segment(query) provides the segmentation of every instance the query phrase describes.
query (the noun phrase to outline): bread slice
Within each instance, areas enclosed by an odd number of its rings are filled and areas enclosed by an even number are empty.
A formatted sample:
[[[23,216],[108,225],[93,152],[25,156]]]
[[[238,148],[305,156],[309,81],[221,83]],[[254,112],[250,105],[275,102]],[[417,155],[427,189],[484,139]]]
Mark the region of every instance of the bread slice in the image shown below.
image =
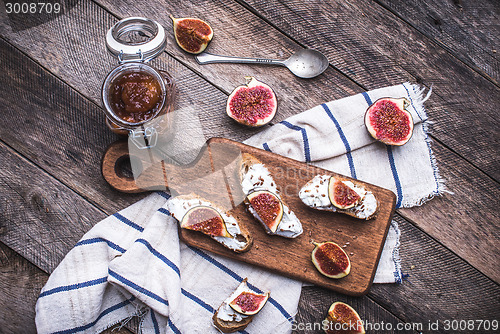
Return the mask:
[[[280,200],[283,206],[283,215],[276,231],[274,232],[269,229],[267,225],[263,223],[261,219],[256,212],[251,206],[248,200],[244,200],[248,209],[255,219],[259,221],[263,226],[268,234],[291,238],[295,238],[303,232],[302,224],[280,194],[276,182],[267,168],[261,161],[251,154],[243,153],[239,173],[240,181],[244,195],[247,196],[252,192],[262,190],[270,192],[277,196]]]
[[[246,315],[242,314],[235,310],[229,304],[242,293],[246,291],[250,291],[247,282],[247,278],[245,278],[231,294],[228,298],[226,298],[213,315],[212,319],[215,326],[221,331],[225,333],[230,333],[243,330],[250,324],[256,314],[252,315]]]
[[[249,250],[253,243],[253,239],[246,228],[235,218],[227,213],[226,211],[210,201],[199,196],[193,193],[190,194],[177,196],[172,198],[167,201],[167,208],[175,219],[181,222],[183,217],[191,208],[199,206],[209,206],[219,212],[223,219],[227,230],[231,237],[216,236],[211,238],[220,243],[225,247],[232,250],[237,253],[241,253]]]
[[[219,316],[219,312],[222,312],[222,309],[226,307],[231,307],[224,302],[217,310],[214,314],[212,318],[214,324],[218,329],[224,333],[231,333],[243,330],[250,324],[254,316],[248,316],[238,321],[233,320],[231,321],[222,320]]]
[[[362,199],[354,207],[347,209],[340,209],[332,205],[329,199],[328,192],[328,185],[331,175],[317,175],[304,185],[299,192],[299,196],[303,203],[314,209],[341,213],[360,219],[368,220],[373,218],[377,215],[379,208],[379,203],[373,193],[362,184],[356,180],[339,177],[334,177],[341,181],[342,181],[359,194],[362,194]]]

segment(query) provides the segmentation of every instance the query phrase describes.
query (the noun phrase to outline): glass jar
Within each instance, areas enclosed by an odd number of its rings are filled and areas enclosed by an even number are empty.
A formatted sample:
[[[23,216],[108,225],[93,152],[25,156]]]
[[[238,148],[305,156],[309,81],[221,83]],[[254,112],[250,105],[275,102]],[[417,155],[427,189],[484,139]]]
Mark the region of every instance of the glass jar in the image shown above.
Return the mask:
[[[173,110],[174,103],[175,87],[173,79],[167,72],[156,69],[146,63],[163,52],[167,42],[164,28],[158,23],[150,19],[139,17],[129,17],[118,22],[108,30],[106,37],[106,46],[111,53],[117,57],[120,65],[115,68],[109,73],[104,81],[101,94],[106,116],[106,124],[114,132],[120,135],[128,135],[139,148],[150,148],[156,145],[158,135],[168,130],[170,124],[169,117],[169,112]]]

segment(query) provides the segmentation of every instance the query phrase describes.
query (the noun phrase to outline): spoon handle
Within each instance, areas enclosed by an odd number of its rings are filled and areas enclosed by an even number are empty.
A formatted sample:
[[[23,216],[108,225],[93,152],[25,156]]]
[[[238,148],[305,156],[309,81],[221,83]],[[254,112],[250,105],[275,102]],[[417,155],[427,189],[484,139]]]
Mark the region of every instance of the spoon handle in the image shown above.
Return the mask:
[[[255,64],[259,64],[278,65],[285,66],[282,60],[271,59],[259,58],[251,58],[239,57],[216,55],[205,52],[204,53],[199,54],[195,57],[196,61],[200,64],[221,63],[236,63]]]

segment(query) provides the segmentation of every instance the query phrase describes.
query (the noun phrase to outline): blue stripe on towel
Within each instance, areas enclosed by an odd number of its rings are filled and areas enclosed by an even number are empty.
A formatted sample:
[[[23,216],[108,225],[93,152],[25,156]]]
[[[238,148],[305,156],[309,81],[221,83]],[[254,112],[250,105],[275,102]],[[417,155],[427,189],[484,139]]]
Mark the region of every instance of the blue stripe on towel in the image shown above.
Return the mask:
[[[403,196],[402,193],[402,189],[398,174],[396,167],[392,150],[391,146],[386,145],[388,157],[391,169],[395,183],[397,192],[397,199],[396,208],[399,208],[401,205]],[[372,101],[367,92],[363,92],[362,94],[364,97],[368,105],[372,105]]]
[[[151,309],[150,308],[151,318],[152,322],[154,327],[155,333],[159,334],[160,332],[158,322],[155,315],[153,310]]]
[[[53,294],[60,292],[67,291],[69,291],[79,289],[100,284],[107,282],[107,277],[104,277],[92,280],[91,280],[84,282],[58,287],[42,292],[39,297],[40,298]]]
[[[332,120],[336,127],[340,137],[344,145],[346,150],[346,154],[348,161],[349,166],[351,175],[351,177],[356,178],[356,173],[354,163],[352,158],[350,145],[340,125],[337,120],[332,113],[329,108],[326,104],[321,105],[331,120]]]
[[[159,208],[158,211],[166,215],[171,216],[171,215],[170,211],[162,207],[163,208]]]
[[[387,145],[387,152],[390,164],[391,169],[395,183],[397,192],[397,199],[396,208],[399,208],[401,205],[403,196],[402,191],[402,189],[397,170],[396,169],[394,158],[392,150],[392,147]]]
[[[152,292],[128,280],[124,277],[111,270],[108,270],[109,275],[113,277],[124,284],[145,295],[151,298],[156,300],[161,303],[167,306],[169,305],[167,300],[166,300]]]
[[[204,308],[208,311],[212,313],[216,312],[215,311],[215,309],[210,305],[205,302],[198,297],[194,295],[182,288],[181,287],[181,291],[183,295],[195,302]]]
[[[268,143],[266,142],[265,142],[262,144],[264,149],[269,152],[272,152],[270,148],[269,147]]]
[[[79,241],[75,246],[75,247],[85,245],[97,243],[102,242],[106,243],[109,247],[123,253],[126,251],[125,249],[110,241],[106,239],[100,237],[96,237],[98,238],[87,239]]]
[[[300,131],[301,132],[304,145],[305,159],[306,162],[311,162],[310,151],[309,142],[307,134],[306,129],[299,126],[295,125],[292,124],[287,121],[282,121],[278,124],[282,124],[291,129],[296,131]]]
[[[152,247],[150,243],[144,239],[137,239],[136,242],[138,242],[146,246],[147,249],[156,257],[162,261],[175,271],[180,278],[180,271],[178,267],[171,261],[165,256]]]
[[[369,107],[372,103],[373,103],[367,92],[363,92],[360,94],[362,94],[366,101]]]
[[[227,267],[209,255],[202,251],[193,247],[187,246],[197,254],[220,269],[225,272],[239,282],[243,281],[243,278]],[[291,322],[294,321],[292,317],[276,300],[271,297],[269,297],[268,301],[279,310],[286,319]],[[248,282],[249,289],[250,288],[258,293],[263,293],[263,291]]]
[[[171,195],[163,191],[158,191],[157,193],[161,196],[168,200],[171,196]]]
[[[168,321],[168,325],[172,330],[175,334],[182,334],[178,328],[174,325],[169,316]]]
[[[134,300],[135,300],[135,297],[131,297],[131,298],[114,305],[106,309],[102,312],[99,315],[93,322],[86,324],[88,325],[81,326],[66,330],[58,331],[51,334],[68,334],[77,333],[88,329],[94,326],[100,319],[108,314],[125,306],[129,304]]]
[[[116,213],[112,216],[116,218],[127,225],[141,232],[143,232],[144,228],[138,225],[130,220],[119,213]]]

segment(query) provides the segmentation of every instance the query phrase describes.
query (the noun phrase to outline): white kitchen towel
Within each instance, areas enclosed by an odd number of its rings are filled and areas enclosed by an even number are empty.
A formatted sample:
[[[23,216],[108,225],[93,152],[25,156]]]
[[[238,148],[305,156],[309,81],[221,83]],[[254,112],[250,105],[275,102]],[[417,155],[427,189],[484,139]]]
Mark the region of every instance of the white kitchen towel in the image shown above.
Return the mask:
[[[218,333],[211,323],[212,313],[246,276],[255,291],[271,291],[271,298],[266,306],[242,333],[290,333],[298,304],[302,283],[251,266],[214,255],[179,242],[176,222],[169,214],[165,206],[169,194],[158,192],[100,222],[84,235],[53,272],[42,290],[36,305],[36,325],[39,333],[97,333],[115,324],[122,323],[134,315],[141,316],[141,333]],[[266,130],[246,142],[250,144],[392,189],[398,196],[398,206],[418,205],[444,190],[433,159],[427,134],[421,92],[415,85],[403,84],[327,103],[290,118]],[[369,103],[383,96],[408,97],[412,104],[410,109],[417,123],[412,139],[403,147],[393,148],[374,142],[367,134],[363,124],[363,115]],[[375,279],[379,282],[396,282],[401,280],[398,254],[399,230],[393,221]]]
[[[220,305],[236,288],[244,278],[248,278],[249,287],[257,292],[270,291],[271,295],[266,305],[248,327],[239,333],[290,333],[301,290],[301,283],[243,263],[217,256],[179,242],[177,222],[170,216],[165,204],[170,195],[159,192],[101,221],[85,235],[67,255],[51,275],[40,295],[36,305],[36,325],[39,333],[98,333],[135,315],[141,316],[141,333],[163,333],[206,334],[219,332],[212,324],[212,315]]]
[[[445,185],[439,174],[435,159],[431,150],[431,140],[428,135],[428,120],[423,103],[430,95],[430,90],[424,98],[423,88],[416,84],[404,83],[399,85],[377,89],[319,105],[309,110],[291,117],[248,139],[245,143],[257,147],[367,182],[392,190],[397,196],[396,207],[410,207],[423,204],[428,200],[446,191]],[[412,137],[404,146],[388,146],[373,139],[369,134],[364,123],[364,116],[367,109],[373,102],[383,97],[406,98],[411,102],[407,109],[411,114],[415,124]],[[392,221],[373,283],[401,283],[402,277],[399,254],[399,229],[396,221]]]

